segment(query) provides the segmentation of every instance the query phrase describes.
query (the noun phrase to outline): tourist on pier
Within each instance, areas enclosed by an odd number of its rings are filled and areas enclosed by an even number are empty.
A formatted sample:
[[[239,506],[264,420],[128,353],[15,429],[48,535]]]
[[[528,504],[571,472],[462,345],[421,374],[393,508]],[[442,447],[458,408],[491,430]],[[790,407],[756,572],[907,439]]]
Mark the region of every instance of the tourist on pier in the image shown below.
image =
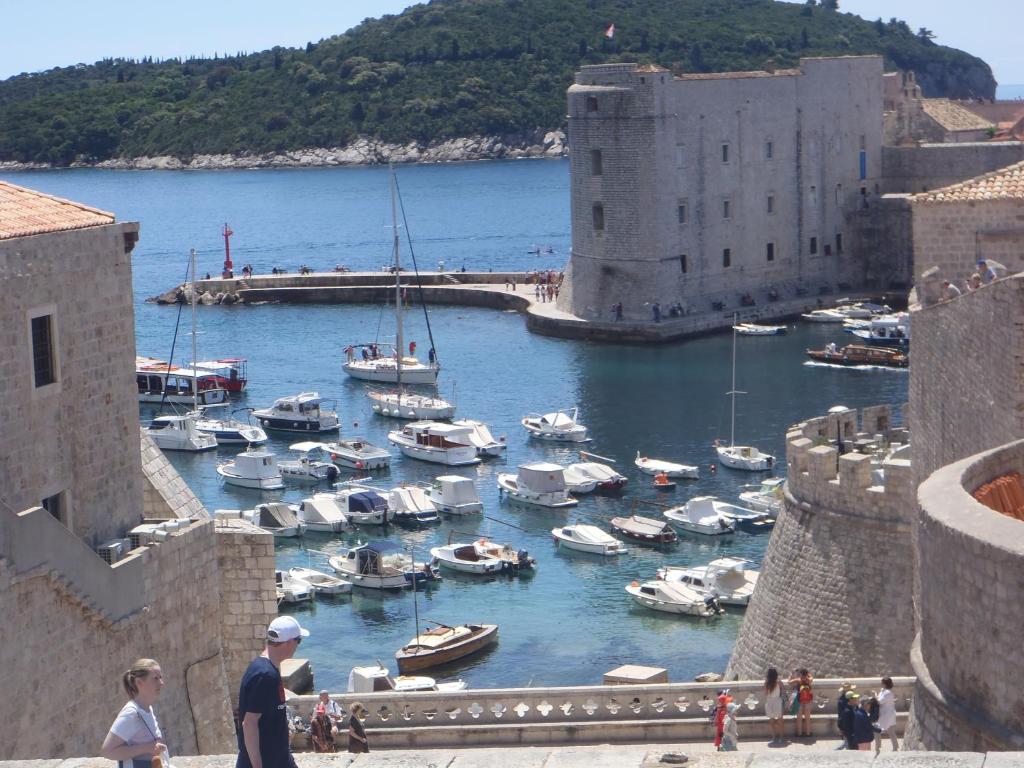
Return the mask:
[[[714,745],[717,749],[721,748],[724,731],[724,723],[727,712],[727,708],[732,699],[728,692],[728,688],[718,691],[716,703],[716,708],[713,717],[715,728],[715,736]]]
[[[122,684],[129,698],[118,714],[103,742],[100,753],[102,757],[119,763],[122,768],[149,768],[153,758],[159,756],[167,768],[169,768],[167,752],[161,731],[152,708],[160,693],[164,683],[160,666],[154,659],[139,659],[122,675]]]
[[[335,701],[331,699],[328,690],[324,689],[319,692],[319,699],[317,705],[317,710],[322,706],[325,712],[334,724],[339,725],[344,719],[345,713],[341,706]]]
[[[318,702],[314,710],[310,725],[310,732],[314,753],[334,753],[336,749],[333,733],[333,727],[331,719],[327,713],[326,707],[322,702]]]
[[[726,714],[724,720],[720,751],[738,751],[738,726],[737,721],[739,708],[739,704],[733,702],[726,705]]]
[[[852,742],[849,748],[863,751],[870,751],[874,742],[875,735],[868,711],[865,706],[866,701],[861,701],[856,692],[851,702],[853,715],[853,726],[851,736]]]
[[[301,627],[296,619],[290,616],[279,616],[272,621],[267,629],[265,649],[248,667],[242,678],[238,702],[238,715],[241,726],[238,732],[239,753],[235,768],[297,768],[291,752],[284,689],[280,671],[282,662],[293,657],[303,637],[309,637],[309,631]]]
[[[773,667],[767,670],[764,686],[764,704],[765,714],[769,721],[769,725],[772,736],[772,743],[782,743],[784,739],[783,708],[785,698],[784,689],[779,677],[777,669]]]
[[[540,300],[541,292],[541,290],[539,282],[535,284],[535,298],[536,300]]]
[[[852,733],[853,723],[853,706],[851,702],[857,694],[853,686],[845,684],[840,687],[837,699],[837,726],[842,736],[842,744],[835,749],[853,749]]]
[[[892,690],[893,682],[891,677],[886,676],[881,679],[881,688],[876,695],[878,706],[878,714],[877,723],[878,729],[875,733],[875,748],[876,754],[880,752],[882,736],[887,736],[890,740],[894,751],[898,751],[899,747],[898,738],[896,734],[896,700]]]
[[[355,702],[350,705],[348,753],[367,753],[370,751],[365,731],[360,718],[366,716],[366,709],[360,702]]]
[[[806,668],[802,668],[788,681],[788,685],[794,688],[796,695],[796,701],[798,708],[796,714],[796,736],[811,736],[810,721],[811,708],[814,697],[813,692],[813,678]]]

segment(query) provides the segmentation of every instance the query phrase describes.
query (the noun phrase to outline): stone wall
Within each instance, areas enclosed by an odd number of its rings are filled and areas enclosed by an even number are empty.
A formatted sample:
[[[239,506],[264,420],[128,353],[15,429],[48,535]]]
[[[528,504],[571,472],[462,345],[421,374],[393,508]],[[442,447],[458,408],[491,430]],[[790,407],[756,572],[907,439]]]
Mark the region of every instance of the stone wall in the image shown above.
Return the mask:
[[[1002,168],[1024,159],[1024,142],[1008,142],[989,142],[954,144],[930,144],[918,147],[900,147],[884,146],[881,151],[881,193],[917,193],[934,190]]]
[[[745,679],[759,677],[771,665],[786,673],[798,667],[808,667],[813,674],[861,676],[910,673],[909,649],[913,636],[912,588],[913,556],[911,537],[914,495],[910,461],[891,457],[875,468],[869,455],[858,453],[839,454],[833,443],[840,434],[847,451],[857,439],[875,439],[883,452],[907,441],[906,431],[893,426],[889,408],[880,407],[864,410],[859,430],[853,410],[799,424],[787,434],[788,471],[784,507],[773,530],[754,596],[748,608],[725,676]],[[879,485],[872,469],[882,470],[884,477]]]
[[[954,750],[1024,749],[1024,668],[1019,663],[1024,617],[1024,522],[1000,514],[975,501],[970,494],[982,484],[1007,473],[1024,471],[1024,441],[1017,441],[941,468],[919,486],[921,514],[917,536],[919,584],[916,600],[921,623],[912,656],[918,682],[907,743],[914,748]]]
[[[863,287],[869,290],[908,290],[913,283],[913,239],[912,214],[907,195],[870,196],[867,205],[849,214],[851,234],[855,251],[864,255],[865,263]]]
[[[65,524],[93,547],[119,534],[123,528],[141,518],[142,491],[139,461],[137,398],[133,376],[134,334],[130,253],[139,225],[126,223],[0,240],[0,384],[4,394],[0,401],[0,499],[12,512],[38,506],[44,498],[63,493]],[[58,383],[34,388],[30,317],[37,313],[53,316]]]
[[[160,519],[172,517],[183,518],[198,518],[209,517],[209,513],[168,460],[160,449],[145,432],[140,431],[143,484],[143,517]]]

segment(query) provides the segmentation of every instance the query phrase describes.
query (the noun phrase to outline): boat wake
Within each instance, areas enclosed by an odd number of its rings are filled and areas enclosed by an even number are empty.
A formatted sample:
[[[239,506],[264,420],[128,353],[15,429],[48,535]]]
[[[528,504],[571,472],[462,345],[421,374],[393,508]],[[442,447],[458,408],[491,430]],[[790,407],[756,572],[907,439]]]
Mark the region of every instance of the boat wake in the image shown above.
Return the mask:
[[[909,368],[904,368],[888,366],[870,365],[842,365],[817,361],[805,361],[803,365],[811,367],[822,367],[834,369],[874,371],[886,371],[901,372],[905,373],[909,371]]]

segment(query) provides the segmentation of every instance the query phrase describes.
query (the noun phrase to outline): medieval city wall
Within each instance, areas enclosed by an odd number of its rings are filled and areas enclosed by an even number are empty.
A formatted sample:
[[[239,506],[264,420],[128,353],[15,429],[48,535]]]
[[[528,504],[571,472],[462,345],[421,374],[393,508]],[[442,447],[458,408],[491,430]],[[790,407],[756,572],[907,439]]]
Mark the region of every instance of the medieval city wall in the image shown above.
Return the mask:
[[[893,426],[891,410],[886,407],[864,409],[858,429],[856,411],[832,414],[797,425],[787,435],[788,470],[784,507],[772,532],[756,590],[746,613],[726,674],[727,678],[756,679],[772,665],[785,674],[803,666],[821,676],[864,676],[909,674],[909,651],[914,631],[912,603],[913,552],[911,538],[915,489],[909,460],[892,457],[880,465],[885,478],[874,477],[870,455],[849,452],[841,455],[831,442],[840,436],[847,451],[857,439],[873,439],[881,448],[907,444],[907,430]]]
[[[881,193],[918,193],[934,190],[990,172],[1024,160],[1024,142],[974,142],[950,144],[946,143],[907,147],[885,146],[881,148]]]
[[[39,505],[44,498],[64,493],[65,524],[94,547],[113,537],[127,523],[139,517],[142,496],[135,387],[133,378],[134,334],[130,253],[139,225],[127,223],[0,240],[0,377],[13,385],[0,400],[0,483],[7,508],[18,511]],[[34,388],[30,319],[35,313],[52,315],[58,383]]]

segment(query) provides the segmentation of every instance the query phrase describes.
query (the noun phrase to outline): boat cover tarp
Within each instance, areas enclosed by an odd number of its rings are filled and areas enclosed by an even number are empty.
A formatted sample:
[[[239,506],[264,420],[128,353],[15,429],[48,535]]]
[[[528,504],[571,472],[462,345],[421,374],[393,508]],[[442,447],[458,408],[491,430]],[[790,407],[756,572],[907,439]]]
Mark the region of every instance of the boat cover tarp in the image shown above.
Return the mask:
[[[377,493],[372,491],[365,491],[348,495],[348,507],[350,512],[363,513],[373,513],[379,511],[385,510],[389,507],[384,497]]]
[[[286,503],[280,502],[257,505],[257,526],[269,528],[291,528],[298,526],[298,519],[296,514]]]
[[[581,542],[600,545],[604,545],[614,542],[614,538],[595,526],[582,524],[566,527],[563,531],[572,538]]]
[[[602,482],[606,482],[617,479],[620,475],[616,471],[606,465],[594,462],[583,462],[570,465],[567,469],[577,471],[589,478]]]
[[[525,487],[534,492],[541,493],[564,491],[566,486],[562,467],[555,464],[541,462],[533,464],[520,466],[518,474],[518,484]]]
[[[472,479],[456,476],[441,476],[437,478],[441,492],[440,499],[443,503],[450,504],[475,503],[479,501],[479,497]]]
[[[429,500],[422,489],[415,487],[399,487],[392,490],[390,494],[393,510],[399,513],[404,512],[415,513],[436,511],[433,505]]]
[[[667,523],[649,518],[638,516],[634,516],[627,518],[613,518],[611,521],[613,525],[636,534],[645,535],[658,535],[664,532],[668,525]]]
[[[303,500],[303,517],[306,523],[327,523],[332,524],[345,519],[332,494],[317,494],[310,498]]]

